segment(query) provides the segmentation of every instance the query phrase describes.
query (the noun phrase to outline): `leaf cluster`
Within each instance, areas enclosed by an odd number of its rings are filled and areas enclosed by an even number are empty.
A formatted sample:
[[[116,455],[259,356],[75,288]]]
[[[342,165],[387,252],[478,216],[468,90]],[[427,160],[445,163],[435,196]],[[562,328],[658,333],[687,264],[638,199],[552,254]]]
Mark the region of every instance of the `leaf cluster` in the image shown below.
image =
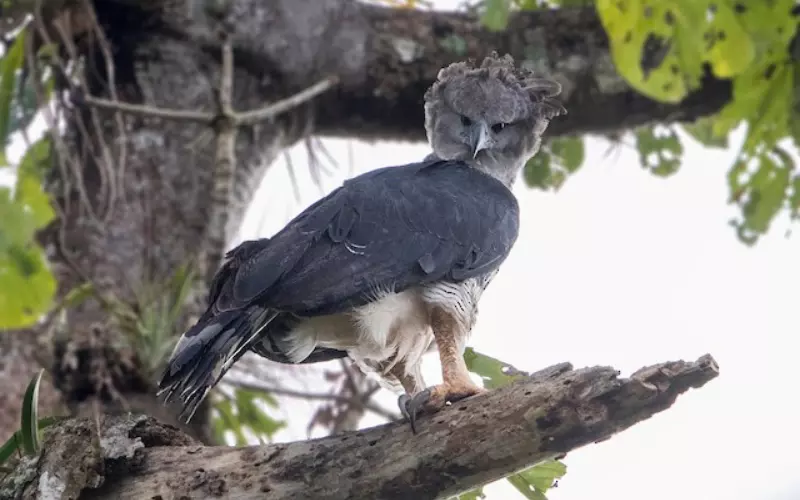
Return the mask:
[[[740,215],[732,221],[740,241],[752,245],[768,231],[774,219],[783,211],[795,220],[800,218],[800,175],[794,161],[800,141],[800,43],[798,33],[800,10],[792,0],[668,0],[657,2],[646,0],[486,0],[480,3],[481,20],[488,29],[505,30],[512,12],[559,7],[594,6],[608,35],[612,59],[618,72],[634,90],[657,101],[677,103],[699,88],[707,75],[733,82],[733,98],[719,113],[693,123],[642,128],[633,132],[642,167],[658,176],[665,177],[675,174],[683,163],[681,137],[687,135],[710,148],[727,148],[729,135],[739,126],[746,127],[746,138],[729,173],[730,202],[740,207]],[[584,145],[579,138],[553,139],[525,167],[526,184],[537,189],[556,190],[582,165]],[[576,165],[570,158],[580,158]]]

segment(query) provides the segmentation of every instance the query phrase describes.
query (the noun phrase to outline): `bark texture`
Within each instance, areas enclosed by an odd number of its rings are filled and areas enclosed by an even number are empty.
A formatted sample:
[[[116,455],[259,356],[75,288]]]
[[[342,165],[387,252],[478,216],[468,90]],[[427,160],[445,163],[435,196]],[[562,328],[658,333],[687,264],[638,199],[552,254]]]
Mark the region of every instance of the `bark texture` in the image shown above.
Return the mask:
[[[693,362],[669,362],[640,369],[629,378],[619,378],[616,370],[607,366],[573,370],[568,363],[557,365],[480,396],[476,396],[421,419],[418,434],[412,435],[408,424],[394,423],[316,440],[247,448],[203,447],[171,428],[144,416],[107,417],[98,432],[92,421],[72,420],[50,431],[37,465],[27,458],[0,486],[0,496],[13,490],[17,498],[81,499],[208,498],[325,500],[446,498],[495,480],[544,460],[559,457],[576,448],[605,439],[671,406],[682,392],[703,385],[718,375],[718,366],[708,354]],[[64,464],[64,456],[81,457]]]
[[[506,31],[497,34],[482,29],[476,19],[465,14],[384,9],[347,0],[245,0],[232,2],[223,22],[231,28],[234,49],[233,107],[238,110],[252,109],[292,94],[331,74],[340,80],[337,88],[267,123],[246,127],[236,136],[237,163],[225,235],[230,239],[270,163],[286,148],[310,133],[366,139],[424,140],[421,97],[441,66],[468,57],[482,57],[489,48],[508,53],[562,82],[568,115],[550,125],[550,134],[606,133],[654,121],[688,120],[717,111],[731,97],[730,83],[707,78],[701,88],[679,105],[658,104],[634,93],[614,72],[602,27],[591,7],[515,15]],[[81,283],[91,281],[105,295],[129,304],[138,291],[168,276],[191,257],[208,230],[208,200],[211,195],[214,142],[209,126],[127,115],[77,105],[63,107],[68,129],[47,187],[63,210],[58,222],[41,236],[60,282],[59,296]],[[162,108],[213,112],[220,69],[219,40],[201,2],[174,0],[93,0],[93,15],[82,0],[49,2],[38,18],[40,35],[60,47],[63,59],[83,55],[85,89],[97,97]],[[98,401],[102,410],[162,411],[153,398],[153,380],[101,300],[90,300],[67,312],[65,320],[46,332],[10,332],[0,343],[0,376],[4,381],[4,394],[0,422],[0,440],[14,431],[23,387],[41,364],[53,375],[41,413],[88,414]],[[178,331],[195,313],[206,286],[199,282]],[[26,0],[4,7],[4,20],[41,3]],[[192,435],[204,440],[204,415],[198,415]],[[91,18],[95,13],[102,31],[97,30]]]

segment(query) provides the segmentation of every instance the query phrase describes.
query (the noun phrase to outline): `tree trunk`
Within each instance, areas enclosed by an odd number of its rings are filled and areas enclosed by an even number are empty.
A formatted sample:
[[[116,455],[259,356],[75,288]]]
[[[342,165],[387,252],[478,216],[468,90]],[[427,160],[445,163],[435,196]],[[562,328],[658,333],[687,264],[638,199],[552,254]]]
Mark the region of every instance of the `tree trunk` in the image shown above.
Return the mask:
[[[386,9],[344,0],[232,1],[224,21],[233,31],[235,69],[232,104],[236,110],[252,109],[299,91],[328,75],[336,75],[340,83],[334,90],[269,122],[243,128],[236,142],[237,163],[226,236],[231,236],[271,162],[284,149],[310,133],[366,139],[424,140],[422,95],[442,66],[467,57],[483,57],[488,46],[510,54],[562,82],[568,116],[551,123],[548,134],[607,133],[654,121],[688,120],[715,112],[731,97],[730,83],[707,77],[700,89],[679,104],[660,104],[634,93],[613,70],[603,29],[592,8],[565,9],[516,15],[505,32],[493,33],[482,29],[476,19],[463,14]],[[68,311],[65,322],[54,328],[4,334],[0,347],[0,374],[4,381],[0,415],[17,415],[23,387],[41,364],[52,374],[52,390],[45,384],[42,414],[67,410],[81,416],[98,408],[104,412],[128,410],[150,414],[176,424],[173,411],[155,402],[153,378],[136,352],[122,337],[120,322],[109,315],[107,298],[130,304],[136,295],[194,258],[196,250],[205,244],[214,153],[213,135],[207,125],[101,111],[79,102],[63,107],[68,131],[59,145],[48,189],[63,212],[58,222],[41,235],[60,283],[59,297],[80,283],[91,282],[105,299],[91,299]],[[110,46],[104,46],[84,2],[51,2],[40,20],[43,33],[63,47],[62,56],[75,56],[70,48],[86,56],[85,90],[98,97],[161,108],[215,112],[221,48],[211,20],[201,7],[207,2],[96,0],[92,3]],[[186,326],[201,305],[205,286],[199,282],[179,327]],[[187,432],[207,443],[207,413],[201,412]],[[16,429],[16,420],[0,419],[0,440]],[[3,17],[37,3],[19,1]]]
[[[36,467],[29,458],[0,484],[0,493],[12,498],[86,498],[142,499],[217,498],[296,500],[312,498],[318,500],[448,498],[588,444],[601,441],[671,406],[679,395],[693,387],[700,387],[718,375],[718,366],[708,354],[693,362],[668,362],[638,370],[628,379],[621,379],[612,367],[597,367],[574,370],[565,362],[483,395],[472,397],[421,419],[417,435],[413,435],[408,424],[393,423],[321,439],[284,444],[240,448],[200,446],[171,428],[140,415],[105,419],[99,426],[88,420],[72,420],[49,431]],[[79,458],[66,465],[62,460],[66,453]]]

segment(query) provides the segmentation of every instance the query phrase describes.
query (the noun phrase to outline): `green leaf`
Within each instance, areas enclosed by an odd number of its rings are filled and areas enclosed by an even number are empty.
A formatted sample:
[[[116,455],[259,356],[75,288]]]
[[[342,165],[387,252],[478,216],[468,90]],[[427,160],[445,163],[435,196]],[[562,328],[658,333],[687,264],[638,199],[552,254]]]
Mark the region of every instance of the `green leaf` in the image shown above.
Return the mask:
[[[17,430],[0,448],[0,465],[4,464],[9,459],[13,456],[15,452],[23,452],[22,443],[22,430]],[[40,431],[54,424],[64,420],[68,417],[44,417],[38,420],[38,429]]]
[[[484,4],[484,11],[481,17],[481,21],[484,26],[490,30],[497,31],[503,30],[507,26],[511,5],[511,0],[486,0]]]
[[[789,199],[789,207],[792,218],[800,218],[800,173],[794,176],[792,183],[792,193]]]
[[[612,58],[620,74],[637,90],[648,97],[665,102],[678,102],[699,85],[703,64],[702,38],[705,22],[706,2],[695,0],[675,0],[656,2],[641,0],[597,0],[597,10],[611,43]]]
[[[520,378],[528,376],[528,374],[517,369],[511,365],[489,356],[478,352],[473,349],[474,348],[466,348],[463,356],[468,370],[478,375],[482,378],[484,386],[488,389],[492,389],[504,386]]]
[[[674,174],[680,168],[683,148],[675,131],[671,129],[658,134],[653,127],[642,127],[636,131],[636,141],[642,167],[659,176],[665,177]]]
[[[729,78],[744,74],[770,57],[785,57],[786,49],[797,28],[797,21],[790,13],[793,6],[793,0],[777,0],[770,2],[755,0],[722,1],[718,0],[668,0],[657,2],[646,0],[598,0],[597,9],[611,42],[612,57],[619,72],[636,90],[654,99],[666,102],[679,102],[691,91],[698,87],[704,64],[709,64],[716,77]]]
[[[542,500],[546,500],[544,493],[553,486],[554,482],[566,474],[566,466],[559,461],[549,460],[506,478],[511,484],[528,498]],[[464,353],[464,359],[469,371],[478,375],[482,378],[483,384],[487,389],[493,389],[504,386],[521,378],[529,377],[529,374],[519,370],[511,365],[489,356],[478,352],[468,346]],[[483,498],[483,496],[474,496],[466,498]],[[477,490],[468,493],[474,495]]]
[[[752,244],[756,242],[759,235],[764,234],[769,228],[771,222],[783,206],[790,205],[791,201],[788,197],[790,183],[794,162],[786,152],[776,147],[768,154],[762,154],[750,161],[740,160],[729,174],[728,179],[732,194],[732,199],[742,207],[743,221],[736,224],[740,240],[747,244]],[[752,176],[747,173],[749,164],[758,165]]]
[[[22,328],[34,324],[51,305],[56,289],[56,282],[47,264],[43,250],[34,242],[33,237],[39,222],[44,219],[43,214],[25,205],[12,201],[8,188],[0,188],[0,256],[0,329]]]
[[[218,415],[213,419],[214,434],[221,440],[227,431],[231,431],[234,435],[237,446],[244,446],[249,443],[244,432],[248,428],[261,442],[271,440],[275,433],[286,426],[285,422],[274,419],[260,408],[258,403],[271,407],[277,408],[277,401],[268,393],[246,389],[236,388],[233,399],[223,399],[213,405]]]
[[[713,127],[714,121],[710,118],[701,118],[690,124],[683,124],[683,130],[689,134],[693,138],[701,144],[709,147],[724,148],[728,148],[728,140],[726,135],[718,136],[714,134]]]
[[[17,430],[0,448],[0,465],[4,464],[7,461],[13,456],[16,451],[21,451],[20,434]]]
[[[551,156],[548,151],[541,150],[527,161],[524,167],[523,172],[524,179],[527,185],[535,188],[546,189],[550,186],[551,170]]]
[[[30,381],[23,398],[21,420],[21,441],[23,449],[27,455],[32,455],[38,452],[39,446],[39,437],[38,398],[41,379],[44,371],[42,368],[35,377]]]
[[[26,208],[32,216],[35,230],[42,228],[55,218],[55,213],[50,203],[50,198],[44,191],[42,185],[43,175],[50,166],[49,161],[51,157],[50,141],[49,137],[42,137],[28,149],[20,163],[17,174],[17,181],[15,191],[15,200]]]
[[[569,175],[573,174],[580,167],[583,162],[585,154],[583,139],[579,137],[560,137],[551,139],[541,147],[538,153],[528,160],[523,170],[523,174],[526,184],[530,187],[546,190],[558,191]]]
[[[479,500],[487,498],[484,493],[482,488],[477,488],[477,489],[469,491],[460,495],[458,495],[457,500]]]
[[[545,493],[562,477],[566,474],[566,465],[558,461],[553,460],[549,460],[536,465],[526,470],[507,478],[510,483],[528,499],[537,500],[546,500]]]
[[[582,137],[572,137],[562,137],[551,140],[548,144],[549,152],[556,157],[558,164],[562,166],[567,172],[574,173],[583,164],[585,153],[584,143]]]
[[[3,145],[3,151],[0,157],[0,165],[6,165],[7,161],[4,150],[9,137],[11,115],[10,114],[12,101],[17,80],[17,73],[22,67],[24,59],[24,49],[26,30],[22,29],[19,33],[0,62],[0,139]]]
[[[544,492],[551,488],[557,480],[565,475],[567,471],[566,465],[559,461],[553,460],[548,460],[532,467],[520,473],[531,484],[536,488]]]
[[[755,43],[743,25],[744,18],[736,13],[731,5],[723,1],[714,3],[714,8],[710,10],[710,4],[706,3],[706,11],[713,17],[703,34],[706,50],[706,59],[710,62],[714,74],[720,78],[729,78],[745,71],[754,59],[756,54]]]

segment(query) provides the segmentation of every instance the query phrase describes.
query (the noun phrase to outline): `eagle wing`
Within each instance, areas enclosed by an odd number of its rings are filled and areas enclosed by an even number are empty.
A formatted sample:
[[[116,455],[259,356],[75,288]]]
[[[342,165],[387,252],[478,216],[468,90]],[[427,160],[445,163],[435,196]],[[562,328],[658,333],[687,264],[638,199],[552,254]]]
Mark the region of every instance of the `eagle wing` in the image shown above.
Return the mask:
[[[518,235],[519,211],[516,199],[506,186],[493,178],[460,162],[432,160],[424,162],[377,170],[354,178],[304,211],[272,238],[245,243],[239,250],[238,263],[215,280],[214,309],[219,312],[242,308],[254,303],[280,311],[289,311],[299,315],[316,315],[337,313],[369,302],[376,290],[398,292],[410,287],[446,280],[457,282],[495,271],[507,256]]]

